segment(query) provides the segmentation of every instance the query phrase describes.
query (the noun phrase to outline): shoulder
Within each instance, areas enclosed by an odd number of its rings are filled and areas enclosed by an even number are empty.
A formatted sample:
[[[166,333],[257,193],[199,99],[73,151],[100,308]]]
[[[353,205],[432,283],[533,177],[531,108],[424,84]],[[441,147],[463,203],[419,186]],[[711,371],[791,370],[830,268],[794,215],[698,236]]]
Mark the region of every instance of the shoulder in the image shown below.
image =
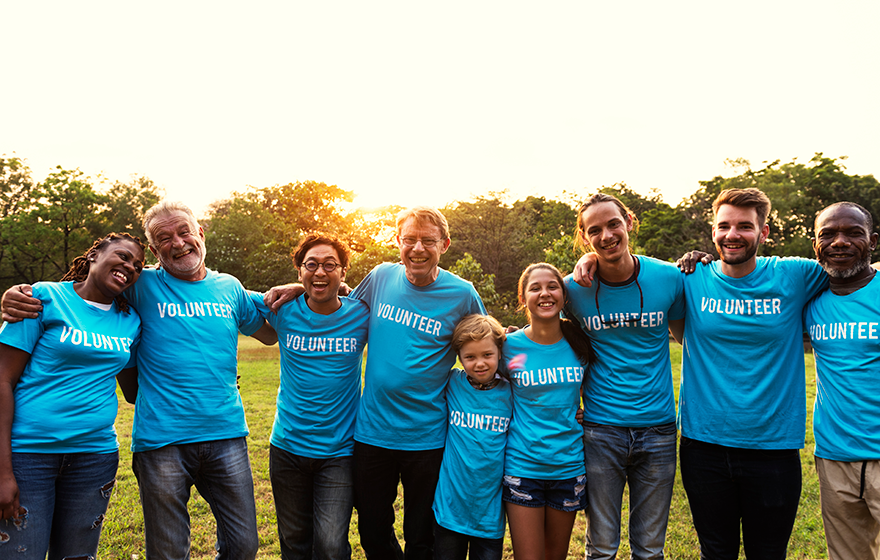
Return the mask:
[[[646,275],[657,276],[661,276],[665,278],[681,279],[682,274],[678,267],[673,263],[642,255],[638,255],[638,260]]]
[[[357,317],[358,316],[369,316],[370,308],[365,301],[348,297],[340,297],[341,309],[345,315]]]
[[[441,268],[442,269],[438,269],[438,277],[436,281],[441,285],[445,285],[459,290],[476,292],[472,282],[468,281],[453,273]]]
[[[206,276],[203,280],[203,282],[211,282],[224,285],[230,285],[238,287],[242,287],[241,283],[235,276],[225,273],[214,271],[210,269],[206,269]]]

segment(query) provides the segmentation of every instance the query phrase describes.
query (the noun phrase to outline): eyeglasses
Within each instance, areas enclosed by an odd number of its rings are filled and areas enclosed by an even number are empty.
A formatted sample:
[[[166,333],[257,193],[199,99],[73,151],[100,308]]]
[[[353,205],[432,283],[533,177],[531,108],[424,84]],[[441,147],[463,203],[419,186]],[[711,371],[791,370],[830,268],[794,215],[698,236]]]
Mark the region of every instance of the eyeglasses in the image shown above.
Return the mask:
[[[332,272],[341,265],[333,261],[327,261],[323,263],[319,263],[315,261],[306,261],[302,266],[310,272],[316,272],[320,266],[324,271],[328,273]]]
[[[404,245],[408,247],[413,247],[419,242],[421,242],[422,246],[426,248],[430,248],[434,247],[437,243],[443,240],[443,238],[439,239],[423,238],[404,237],[400,239]]]
[[[619,326],[621,323],[635,325],[641,321],[643,310],[643,293],[638,280],[638,274],[636,274],[635,281],[637,287],[639,291],[640,299],[640,310],[638,316],[634,318],[621,318],[623,314],[618,312],[616,319],[601,321],[602,325],[606,326],[615,327]],[[598,315],[603,317],[599,308],[599,297],[598,299],[599,287],[602,282],[598,277],[595,294],[595,303]],[[634,263],[635,261],[635,257],[633,257]]]

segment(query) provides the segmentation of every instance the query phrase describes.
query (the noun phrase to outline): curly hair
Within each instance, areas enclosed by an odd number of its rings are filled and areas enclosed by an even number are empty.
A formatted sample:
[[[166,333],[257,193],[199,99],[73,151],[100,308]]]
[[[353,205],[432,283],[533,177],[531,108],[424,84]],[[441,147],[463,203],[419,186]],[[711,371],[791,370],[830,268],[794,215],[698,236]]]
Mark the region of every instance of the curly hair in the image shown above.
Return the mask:
[[[81,255],[74,258],[68,271],[61,279],[61,281],[71,281],[80,282],[85,281],[89,274],[91,261],[89,257],[110,244],[118,241],[125,240],[134,242],[146,253],[146,247],[139,237],[123,232],[113,232],[95,241],[92,246]],[[119,311],[129,313],[129,305],[127,300],[121,292],[115,299]]]

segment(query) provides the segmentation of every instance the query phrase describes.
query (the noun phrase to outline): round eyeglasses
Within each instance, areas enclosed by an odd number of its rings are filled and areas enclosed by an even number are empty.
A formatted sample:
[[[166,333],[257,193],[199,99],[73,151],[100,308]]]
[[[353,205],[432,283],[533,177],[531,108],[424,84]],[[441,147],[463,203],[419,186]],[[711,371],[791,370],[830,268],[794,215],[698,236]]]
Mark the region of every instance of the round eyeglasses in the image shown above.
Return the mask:
[[[328,273],[332,272],[341,265],[333,261],[327,261],[323,263],[319,263],[315,261],[307,261],[302,265],[307,271],[312,272],[316,272],[320,266],[324,271]]]

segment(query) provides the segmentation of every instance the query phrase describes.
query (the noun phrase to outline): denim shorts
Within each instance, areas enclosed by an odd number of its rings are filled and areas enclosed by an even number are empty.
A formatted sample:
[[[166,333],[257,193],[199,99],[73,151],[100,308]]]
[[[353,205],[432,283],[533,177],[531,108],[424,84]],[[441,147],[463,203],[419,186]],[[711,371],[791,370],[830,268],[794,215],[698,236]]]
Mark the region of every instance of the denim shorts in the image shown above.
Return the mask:
[[[582,475],[574,478],[559,480],[548,480],[509,476],[505,475],[503,479],[503,501],[526,507],[550,507],[557,510],[568,512],[584,510],[587,506],[586,491],[586,476]]]

